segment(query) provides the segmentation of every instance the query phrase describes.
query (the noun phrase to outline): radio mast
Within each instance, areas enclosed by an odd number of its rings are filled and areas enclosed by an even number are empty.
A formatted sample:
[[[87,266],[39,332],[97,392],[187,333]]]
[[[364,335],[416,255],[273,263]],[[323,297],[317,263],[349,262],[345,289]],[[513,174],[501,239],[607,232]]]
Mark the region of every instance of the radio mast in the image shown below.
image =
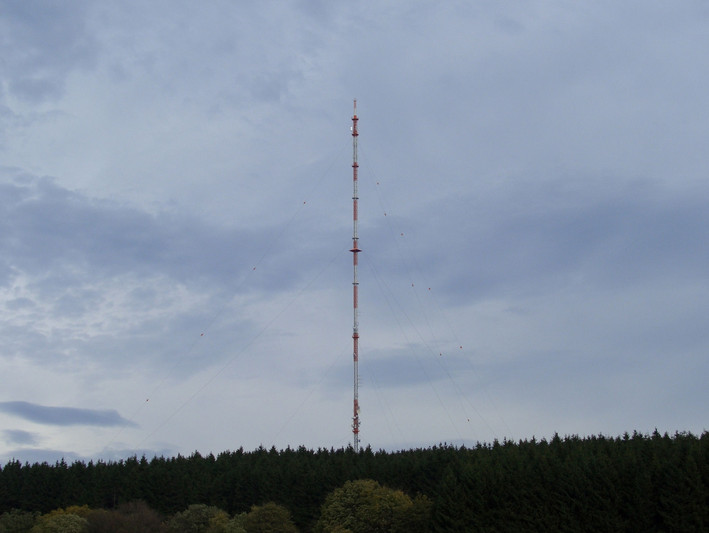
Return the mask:
[[[354,111],[352,119],[353,154],[353,161],[352,165],[353,171],[353,243],[351,251],[353,255],[353,332],[352,336],[353,342],[354,383],[352,429],[353,433],[354,451],[358,453],[359,447],[359,413],[358,390],[359,379],[358,374],[358,343],[359,339],[358,324],[358,277],[357,273],[359,248],[358,243],[358,175],[357,144],[358,134],[357,125],[358,119],[355,98],[354,103]]]

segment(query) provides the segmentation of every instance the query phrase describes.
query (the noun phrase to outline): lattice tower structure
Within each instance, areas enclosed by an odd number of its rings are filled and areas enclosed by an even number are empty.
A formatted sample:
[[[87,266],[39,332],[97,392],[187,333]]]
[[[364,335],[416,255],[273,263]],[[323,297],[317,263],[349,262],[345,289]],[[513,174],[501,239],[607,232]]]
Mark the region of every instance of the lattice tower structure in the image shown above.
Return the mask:
[[[352,120],[353,156],[352,168],[353,172],[353,226],[352,247],[351,251],[353,255],[353,332],[352,336],[353,342],[353,368],[354,372],[353,389],[353,411],[352,426],[354,451],[359,452],[360,413],[358,393],[359,383],[358,369],[359,355],[359,328],[358,305],[358,255],[361,251],[359,247],[358,226],[358,153],[357,146],[358,132],[357,102],[355,98]]]

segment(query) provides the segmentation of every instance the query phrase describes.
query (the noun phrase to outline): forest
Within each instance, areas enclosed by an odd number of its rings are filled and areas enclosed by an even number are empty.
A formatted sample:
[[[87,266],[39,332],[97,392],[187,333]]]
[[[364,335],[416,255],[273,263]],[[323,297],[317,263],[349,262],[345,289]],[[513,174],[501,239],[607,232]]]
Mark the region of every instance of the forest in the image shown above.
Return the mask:
[[[24,464],[12,460],[0,469],[0,532],[142,532],[202,531],[212,533],[276,531],[352,532],[601,531],[709,531],[709,433],[655,433],[618,436],[562,437],[498,442],[465,448],[444,444],[428,448],[397,451],[299,448],[224,451],[217,456],[194,453],[189,456],[143,458],[133,457],[116,462],[90,461]]]

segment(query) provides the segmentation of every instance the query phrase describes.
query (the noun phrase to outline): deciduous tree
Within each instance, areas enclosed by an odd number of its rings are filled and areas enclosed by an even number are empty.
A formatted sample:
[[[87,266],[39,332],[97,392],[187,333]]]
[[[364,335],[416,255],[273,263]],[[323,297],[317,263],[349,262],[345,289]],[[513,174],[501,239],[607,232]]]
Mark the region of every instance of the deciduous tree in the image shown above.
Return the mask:
[[[34,527],[29,531],[32,533],[86,533],[88,530],[88,523],[86,519],[75,514],[65,513],[52,513],[40,517],[40,518]]]
[[[171,533],[223,533],[225,525],[229,522],[229,515],[224,511],[216,507],[202,504],[195,504],[190,506],[185,511],[177,513],[167,522],[167,531]]]
[[[431,504],[426,497],[418,497],[415,501],[401,491],[385,487],[373,480],[347,481],[343,487],[334,490],[326,499],[316,529],[320,533],[332,533],[336,531],[348,530],[354,533],[411,533],[427,530]]]
[[[292,521],[290,512],[284,507],[271,502],[259,506],[253,506],[251,510],[246,516],[244,520],[244,526],[247,533],[297,533],[298,530]]]
[[[28,533],[35,524],[38,514],[15,509],[14,509],[0,515],[0,533]]]

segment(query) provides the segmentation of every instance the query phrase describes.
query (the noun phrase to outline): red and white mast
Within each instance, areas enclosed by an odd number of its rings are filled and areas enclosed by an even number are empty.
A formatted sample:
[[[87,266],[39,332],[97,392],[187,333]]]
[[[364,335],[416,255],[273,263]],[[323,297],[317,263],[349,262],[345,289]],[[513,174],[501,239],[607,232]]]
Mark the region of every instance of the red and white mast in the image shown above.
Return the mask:
[[[357,125],[358,120],[355,98],[354,103],[354,111],[352,119],[353,155],[353,161],[352,165],[353,171],[353,243],[351,251],[353,255],[353,332],[352,336],[353,342],[354,385],[352,430],[354,438],[354,451],[358,453],[359,445],[359,413],[358,390],[359,379],[358,374],[358,343],[359,339],[358,324],[358,277],[357,273],[358,261],[358,253],[361,251],[358,246],[358,176],[357,143],[358,134]]]

